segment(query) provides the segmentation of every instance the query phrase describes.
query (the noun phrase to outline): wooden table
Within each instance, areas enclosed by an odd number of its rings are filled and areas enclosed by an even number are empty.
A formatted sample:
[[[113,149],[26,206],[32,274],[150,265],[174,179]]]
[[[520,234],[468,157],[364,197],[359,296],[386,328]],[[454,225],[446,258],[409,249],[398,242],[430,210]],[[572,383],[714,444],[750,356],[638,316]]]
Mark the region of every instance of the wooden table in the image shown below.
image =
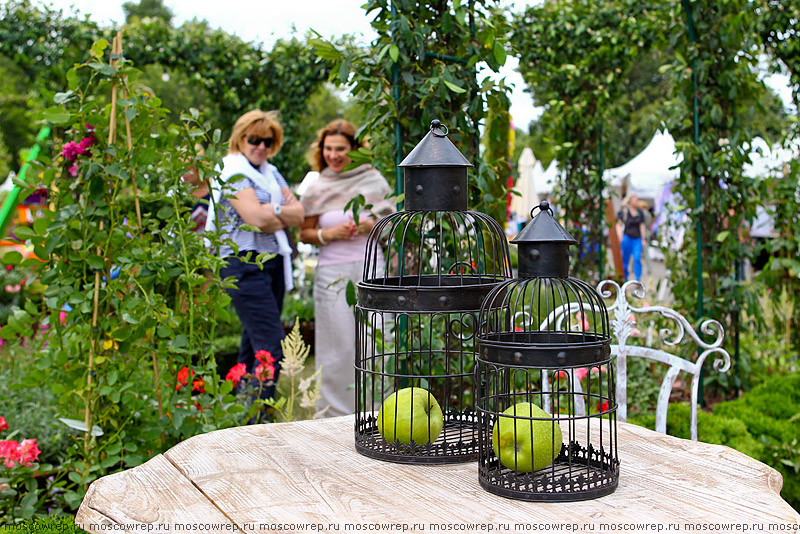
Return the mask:
[[[91,485],[76,516],[76,523],[89,532],[317,532],[457,532],[534,532],[696,531],[701,532],[740,531],[800,532],[800,516],[779,495],[783,480],[777,471],[731,448],[675,438],[629,424],[619,423],[618,438],[621,472],[617,492],[595,500],[567,503],[533,503],[507,499],[488,493],[479,486],[476,463],[436,466],[394,464],[364,457],[354,450],[353,416],[316,421],[249,426],[218,431],[193,437],[138,467],[101,478]]]

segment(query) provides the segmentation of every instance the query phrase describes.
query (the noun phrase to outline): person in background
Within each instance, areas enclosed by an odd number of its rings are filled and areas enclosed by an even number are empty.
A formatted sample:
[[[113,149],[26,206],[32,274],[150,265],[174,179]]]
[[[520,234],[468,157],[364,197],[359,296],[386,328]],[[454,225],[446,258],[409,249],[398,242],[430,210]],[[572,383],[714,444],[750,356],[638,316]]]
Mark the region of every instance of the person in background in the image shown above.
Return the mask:
[[[223,242],[218,252],[228,263],[219,271],[222,278],[233,277],[237,288],[227,289],[243,329],[238,363],[245,363],[247,373],[259,379],[262,399],[273,399],[282,357],[281,341],[285,337],[280,315],[285,291],[292,289],[291,250],[285,229],[299,226],[304,220],[304,210],[277,169],[267,161],[280,150],[283,139],[283,129],[273,113],[255,110],[243,114],[235,123],[229,142],[229,153],[223,160],[219,186],[212,188],[212,206],[206,224],[206,232],[219,230],[222,238],[231,240],[237,248]],[[257,256],[264,253],[276,255],[259,266],[255,261]],[[266,370],[257,374],[257,369]]]
[[[652,236],[652,232],[651,229],[654,218],[654,208],[648,204],[650,203],[640,199],[638,206],[644,215],[644,230],[642,242],[642,251],[641,255],[648,275],[652,275],[653,270],[648,250]]]
[[[642,269],[641,258],[644,243],[646,239],[645,220],[644,212],[639,207],[639,198],[634,194],[627,194],[622,203],[622,208],[618,214],[618,230],[621,234],[621,249],[625,280],[629,279],[629,264],[632,256],[633,260],[635,280],[641,280]]]
[[[325,416],[336,416],[355,413],[354,392],[349,390],[354,381],[355,321],[353,310],[346,302],[346,287],[349,280],[357,284],[362,278],[368,235],[379,218],[394,211],[394,201],[388,198],[392,191],[386,179],[368,163],[349,170],[344,170],[352,161],[346,154],[364,145],[355,138],[356,127],[346,120],[334,120],[319,131],[309,156],[312,168],[321,173],[300,198],[306,214],[299,233],[300,241],[320,247],[313,291],[315,306],[315,360],[317,369],[321,368],[321,398],[317,404],[318,411],[328,407]],[[344,208],[358,194],[363,195],[370,209],[361,212],[357,222],[353,218],[353,212]]]

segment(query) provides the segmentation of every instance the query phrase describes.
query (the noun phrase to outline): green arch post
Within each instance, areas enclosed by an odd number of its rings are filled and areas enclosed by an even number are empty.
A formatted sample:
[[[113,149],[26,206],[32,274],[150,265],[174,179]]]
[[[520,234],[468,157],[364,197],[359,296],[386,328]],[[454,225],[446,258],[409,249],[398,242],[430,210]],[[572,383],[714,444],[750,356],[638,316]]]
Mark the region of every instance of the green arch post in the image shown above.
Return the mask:
[[[19,202],[19,197],[22,187],[15,184],[6,198],[0,211],[0,236],[4,235],[13,213]],[[40,144],[44,142],[49,135],[51,130],[49,126],[45,125],[40,130],[36,138],[36,142],[28,154],[18,174],[18,180],[25,183],[25,175],[31,161],[34,161],[40,151]]]

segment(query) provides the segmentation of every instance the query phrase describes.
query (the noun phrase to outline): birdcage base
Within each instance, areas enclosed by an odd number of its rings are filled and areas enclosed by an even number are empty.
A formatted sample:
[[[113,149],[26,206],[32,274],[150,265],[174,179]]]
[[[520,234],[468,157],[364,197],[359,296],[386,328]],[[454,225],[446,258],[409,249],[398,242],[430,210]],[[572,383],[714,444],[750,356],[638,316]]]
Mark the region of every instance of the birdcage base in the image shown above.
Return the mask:
[[[478,456],[479,438],[476,415],[471,412],[451,412],[444,414],[443,429],[436,441],[420,445],[415,443],[403,444],[399,442],[389,443],[379,433],[377,427],[377,418],[375,414],[357,414],[355,432],[355,445],[358,452],[365,456],[391,462],[409,464],[441,464],[462,463],[476,460]]]
[[[563,447],[561,452],[552,465],[532,473],[518,473],[501,465],[498,459],[494,458],[485,463],[479,461],[479,482],[486,491],[505,497],[525,501],[566,502],[588,500],[604,496],[612,493],[617,489],[619,474],[619,460],[603,449],[596,450],[590,445],[589,450],[573,441],[569,447]]]

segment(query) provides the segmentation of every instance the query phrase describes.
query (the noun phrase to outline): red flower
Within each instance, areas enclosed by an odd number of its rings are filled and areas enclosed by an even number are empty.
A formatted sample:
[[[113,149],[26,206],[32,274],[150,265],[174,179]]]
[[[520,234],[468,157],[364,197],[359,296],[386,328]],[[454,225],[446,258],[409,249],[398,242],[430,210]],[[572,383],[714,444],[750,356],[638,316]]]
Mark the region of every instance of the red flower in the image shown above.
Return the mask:
[[[21,451],[20,444],[13,440],[8,440],[6,441],[0,441],[0,459],[4,460],[5,467],[9,468],[14,467],[19,460]]]
[[[0,416],[0,432],[9,428],[9,426],[6,421],[4,417]]]
[[[204,393],[204,380],[202,377],[196,380],[193,380],[192,384],[192,388],[193,392]]]
[[[609,401],[605,401],[601,403],[598,403],[597,408],[598,412],[605,412],[609,410]]]
[[[181,386],[187,386],[189,378],[194,376],[193,370],[189,371],[188,367],[184,366],[178,373],[177,378],[178,384],[176,384],[176,390],[180,390]]]
[[[247,373],[246,369],[246,365],[243,363],[238,363],[230,369],[226,375],[225,380],[232,381],[235,388],[240,381],[243,376]]]
[[[255,358],[263,364],[268,365],[272,365],[275,363],[275,359],[269,351],[264,350],[260,350],[255,353]]]
[[[41,452],[36,442],[36,439],[25,439],[19,445],[20,462],[28,465],[37,461]]]
[[[275,373],[275,369],[274,365],[270,364],[262,363],[257,366],[255,370],[255,376],[261,381],[273,380]]]
[[[567,372],[563,370],[559,370],[554,373],[553,381],[558,381],[563,379],[567,379]]]

